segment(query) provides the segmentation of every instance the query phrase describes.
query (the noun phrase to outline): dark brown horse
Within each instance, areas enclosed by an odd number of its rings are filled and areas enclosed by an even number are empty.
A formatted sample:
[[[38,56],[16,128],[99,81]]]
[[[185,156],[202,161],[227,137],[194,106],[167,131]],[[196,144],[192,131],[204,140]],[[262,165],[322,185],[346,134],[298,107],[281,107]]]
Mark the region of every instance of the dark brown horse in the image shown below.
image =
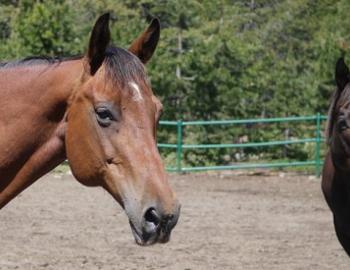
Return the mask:
[[[333,217],[336,234],[341,244],[350,257],[350,75],[349,70],[345,63],[343,58],[340,58],[336,65],[335,77],[337,85],[337,89],[333,97],[329,111],[327,130],[327,139],[329,146],[329,150],[326,156],[323,169],[322,182],[322,189],[326,200],[333,213]]]
[[[160,31],[159,21],[155,18],[148,28],[131,44],[128,50],[110,46],[109,15],[105,14],[98,19],[92,31],[87,53],[81,57],[57,60],[34,58],[2,64],[0,70],[0,209],[5,206],[8,202],[43,175],[67,159],[75,178],[86,186],[100,186],[106,189],[126,211],[137,244],[144,245],[160,242],[167,242],[179,216],[179,204],[169,185],[156,144],[156,130],[162,106],[159,100],[154,96],[143,65],[150,59],[157,45]]]

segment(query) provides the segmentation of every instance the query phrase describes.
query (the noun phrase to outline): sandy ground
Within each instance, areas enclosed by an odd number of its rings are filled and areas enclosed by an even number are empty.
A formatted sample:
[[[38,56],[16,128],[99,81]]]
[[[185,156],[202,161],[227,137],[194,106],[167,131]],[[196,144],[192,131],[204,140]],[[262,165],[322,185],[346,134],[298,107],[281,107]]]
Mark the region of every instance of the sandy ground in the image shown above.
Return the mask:
[[[149,247],[140,247],[135,244],[125,214],[106,192],[98,188],[83,187],[69,175],[51,174],[40,180],[0,211],[0,269],[21,269],[25,270],[58,269],[62,270],[87,269],[236,269],[318,269],[349,269],[350,261],[338,243],[333,228],[331,215],[321,195],[319,180],[299,175],[251,176],[228,173],[226,174],[213,174],[171,175],[171,182],[182,203],[182,212],[179,223],[173,232],[172,239],[168,244]]]

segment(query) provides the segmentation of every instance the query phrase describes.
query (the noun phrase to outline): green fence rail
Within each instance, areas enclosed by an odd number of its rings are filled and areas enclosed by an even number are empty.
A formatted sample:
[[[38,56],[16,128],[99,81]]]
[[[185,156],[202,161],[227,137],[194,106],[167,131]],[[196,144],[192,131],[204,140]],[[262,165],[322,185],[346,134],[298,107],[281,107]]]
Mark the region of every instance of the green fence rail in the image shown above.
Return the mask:
[[[319,176],[321,171],[322,162],[321,157],[321,144],[323,140],[321,128],[321,122],[328,118],[318,113],[317,115],[311,116],[276,118],[252,119],[227,120],[205,121],[160,121],[160,128],[163,126],[172,126],[176,127],[177,133],[177,139],[176,143],[158,143],[158,148],[173,148],[176,152],[176,162],[175,167],[167,167],[167,170],[171,172],[188,172],[195,171],[218,170],[246,169],[257,168],[278,168],[304,166],[314,166],[316,175]],[[313,122],[315,126],[315,137],[309,138],[277,141],[255,142],[248,143],[216,144],[183,144],[183,130],[188,126],[196,126],[215,125],[220,126],[235,125],[250,124],[273,123],[300,122],[304,121]],[[202,149],[225,148],[253,148],[279,145],[302,144],[305,143],[315,143],[315,156],[313,160],[301,161],[280,162],[260,163],[248,163],[227,165],[209,166],[185,167],[182,165],[183,161],[183,152],[188,149]]]

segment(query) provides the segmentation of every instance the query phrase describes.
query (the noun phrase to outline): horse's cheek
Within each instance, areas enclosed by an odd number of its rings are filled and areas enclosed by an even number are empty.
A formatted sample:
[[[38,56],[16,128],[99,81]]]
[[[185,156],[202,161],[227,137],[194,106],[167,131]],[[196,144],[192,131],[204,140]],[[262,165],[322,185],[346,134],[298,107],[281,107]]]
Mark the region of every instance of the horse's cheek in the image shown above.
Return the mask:
[[[73,174],[78,181],[85,185],[92,186],[101,185],[104,164],[103,160],[103,152],[99,143],[96,127],[93,121],[94,114],[88,111],[86,107],[81,104],[78,104],[70,109],[68,118],[66,138],[66,146],[67,158]]]

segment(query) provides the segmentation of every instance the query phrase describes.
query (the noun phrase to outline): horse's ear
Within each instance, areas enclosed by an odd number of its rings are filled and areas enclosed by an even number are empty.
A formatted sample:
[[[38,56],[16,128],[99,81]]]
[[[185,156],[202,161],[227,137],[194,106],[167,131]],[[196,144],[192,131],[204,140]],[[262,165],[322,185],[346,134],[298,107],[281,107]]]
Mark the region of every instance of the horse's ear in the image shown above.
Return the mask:
[[[158,19],[154,18],[149,26],[138,38],[134,40],[128,50],[132,53],[136,55],[144,64],[147,63],[152,56],[155,50],[159,40],[160,32],[160,23]]]
[[[346,64],[343,57],[339,58],[336,64],[335,77],[335,78],[338,88],[339,91],[342,91],[349,82],[350,80],[350,76],[349,69]]]
[[[110,17],[109,13],[104,13],[106,14],[101,15],[96,22],[91,34],[88,51],[87,56],[89,64],[90,72],[93,76],[102,64],[105,58],[106,49],[110,41],[109,19]]]

